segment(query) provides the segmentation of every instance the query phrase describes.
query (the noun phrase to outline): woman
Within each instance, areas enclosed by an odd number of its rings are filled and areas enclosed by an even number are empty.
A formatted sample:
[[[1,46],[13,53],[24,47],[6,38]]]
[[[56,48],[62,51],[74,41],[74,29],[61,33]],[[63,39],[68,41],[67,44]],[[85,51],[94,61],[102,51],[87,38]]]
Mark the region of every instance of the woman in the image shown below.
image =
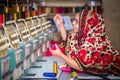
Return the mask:
[[[104,19],[98,14],[93,11],[89,10],[84,10],[80,13],[78,13],[73,21],[74,32],[72,33],[66,31],[64,26],[62,16],[58,14],[54,17],[54,21],[58,23],[60,27],[62,39],[67,42],[65,49],[65,51],[66,55],[62,53],[58,46],[56,45],[55,45],[57,49],[55,50],[53,50],[49,48],[52,54],[60,57],[71,67],[77,70],[82,71],[86,71],[84,72],[100,75],[108,75],[109,73],[113,73],[116,75],[120,75],[120,55],[117,50],[116,50],[111,46],[110,42],[107,38],[105,30],[104,21]]]

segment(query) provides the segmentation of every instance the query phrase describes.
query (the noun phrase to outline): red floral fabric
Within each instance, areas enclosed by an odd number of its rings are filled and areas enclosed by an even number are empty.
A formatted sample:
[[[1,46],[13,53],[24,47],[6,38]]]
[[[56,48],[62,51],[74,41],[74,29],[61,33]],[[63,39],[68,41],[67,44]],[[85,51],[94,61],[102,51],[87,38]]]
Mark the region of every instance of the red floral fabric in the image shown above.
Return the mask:
[[[67,43],[66,48],[66,52],[69,57],[71,57],[76,60],[76,59],[79,60],[79,63],[83,65],[88,71],[97,74],[109,74],[107,73],[111,72],[117,75],[120,75],[120,53],[112,47],[111,43],[106,34],[104,22],[104,20],[101,15],[98,14],[92,11],[84,10],[83,10],[80,17],[80,25],[81,25],[80,29],[81,29],[83,34],[80,34],[81,38],[80,37],[81,44],[79,47],[78,42],[78,33],[68,33]]]

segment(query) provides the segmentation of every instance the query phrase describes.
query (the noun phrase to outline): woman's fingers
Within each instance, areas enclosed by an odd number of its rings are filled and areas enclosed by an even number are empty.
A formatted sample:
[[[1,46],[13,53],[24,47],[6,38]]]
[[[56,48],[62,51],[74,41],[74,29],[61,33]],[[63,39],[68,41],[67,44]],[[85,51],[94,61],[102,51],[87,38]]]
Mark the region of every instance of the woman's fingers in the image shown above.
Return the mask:
[[[56,21],[57,18],[58,20],[60,15],[58,14],[54,17],[54,21]]]
[[[58,23],[58,24],[62,22],[62,16],[59,14],[58,14],[54,17],[54,21]]]
[[[55,52],[55,50],[52,50],[50,46],[49,48],[50,52]]]

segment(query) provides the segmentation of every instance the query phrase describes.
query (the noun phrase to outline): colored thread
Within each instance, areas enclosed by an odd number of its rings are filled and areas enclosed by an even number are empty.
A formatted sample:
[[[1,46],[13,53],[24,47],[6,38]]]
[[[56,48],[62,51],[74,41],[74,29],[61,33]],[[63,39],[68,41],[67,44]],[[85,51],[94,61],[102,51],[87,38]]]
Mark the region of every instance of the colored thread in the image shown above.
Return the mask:
[[[65,13],[65,9],[66,8],[62,7],[62,13]]]
[[[0,27],[2,27],[3,19],[2,14],[0,14]]]
[[[5,21],[5,14],[2,14],[3,24]]]
[[[30,12],[28,10],[27,15],[27,17],[30,17]]]
[[[42,74],[44,75],[42,76],[49,77],[56,77],[56,74],[51,72],[46,72]]]
[[[22,12],[24,12],[25,11],[25,7],[23,5],[22,7]]]
[[[56,74],[58,74],[58,66],[56,61],[54,61],[53,66],[53,72]]]
[[[55,44],[50,44],[50,47],[52,50],[56,50],[56,48]]]
[[[5,13],[8,13],[8,7],[6,5],[4,9]]]
[[[35,14],[37,17],[39,13],[38,12],[37,10],[35,13]]]
[[[16,8],[16,12],[20,12],[19,6],[14,7]]]
[[[71,72],[71,69],[66,67],[62,67],[61,70],[64,72]]]
[[[27,12],[25,12],[25,18],[27,18]]]
[[[71,77],[73,78],[78,77],[78,73],[74,71],[71,73]]]
[[[25,11],[25,18],[31,17],[30,16],[30,14],[28,10],[26,13]]]
[[[32,16],[35,16],[35,11],[32,11]]]
[[[17,14],[15,12],[13,15],[14,20],[17,20]]]

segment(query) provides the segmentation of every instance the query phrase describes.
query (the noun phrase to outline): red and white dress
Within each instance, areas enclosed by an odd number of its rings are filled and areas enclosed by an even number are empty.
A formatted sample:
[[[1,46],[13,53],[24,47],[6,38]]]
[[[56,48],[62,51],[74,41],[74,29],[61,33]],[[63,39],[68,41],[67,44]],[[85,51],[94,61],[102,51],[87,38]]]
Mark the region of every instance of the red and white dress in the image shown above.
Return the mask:
[[[82,32],[81,31],[80,37],[81,35],[80,41],[80,45],[78,45],[78,33],[68,33],[67,40],[66,48],[65,49],[68,56],[73,58],[78,64],[79,65],[86,69],[86,71],[91,73],[98,74],[98,75],[101,74],[106,75],[110,73],[113,73],[117,75],[120,75],[120,53],[112,47],[112,46],[109,39],[107,37],[105,29],[104,20],[101,15],[98,14],[92,11],[87,10],[83,10],[81,14],[80,15],[80,28]]]

